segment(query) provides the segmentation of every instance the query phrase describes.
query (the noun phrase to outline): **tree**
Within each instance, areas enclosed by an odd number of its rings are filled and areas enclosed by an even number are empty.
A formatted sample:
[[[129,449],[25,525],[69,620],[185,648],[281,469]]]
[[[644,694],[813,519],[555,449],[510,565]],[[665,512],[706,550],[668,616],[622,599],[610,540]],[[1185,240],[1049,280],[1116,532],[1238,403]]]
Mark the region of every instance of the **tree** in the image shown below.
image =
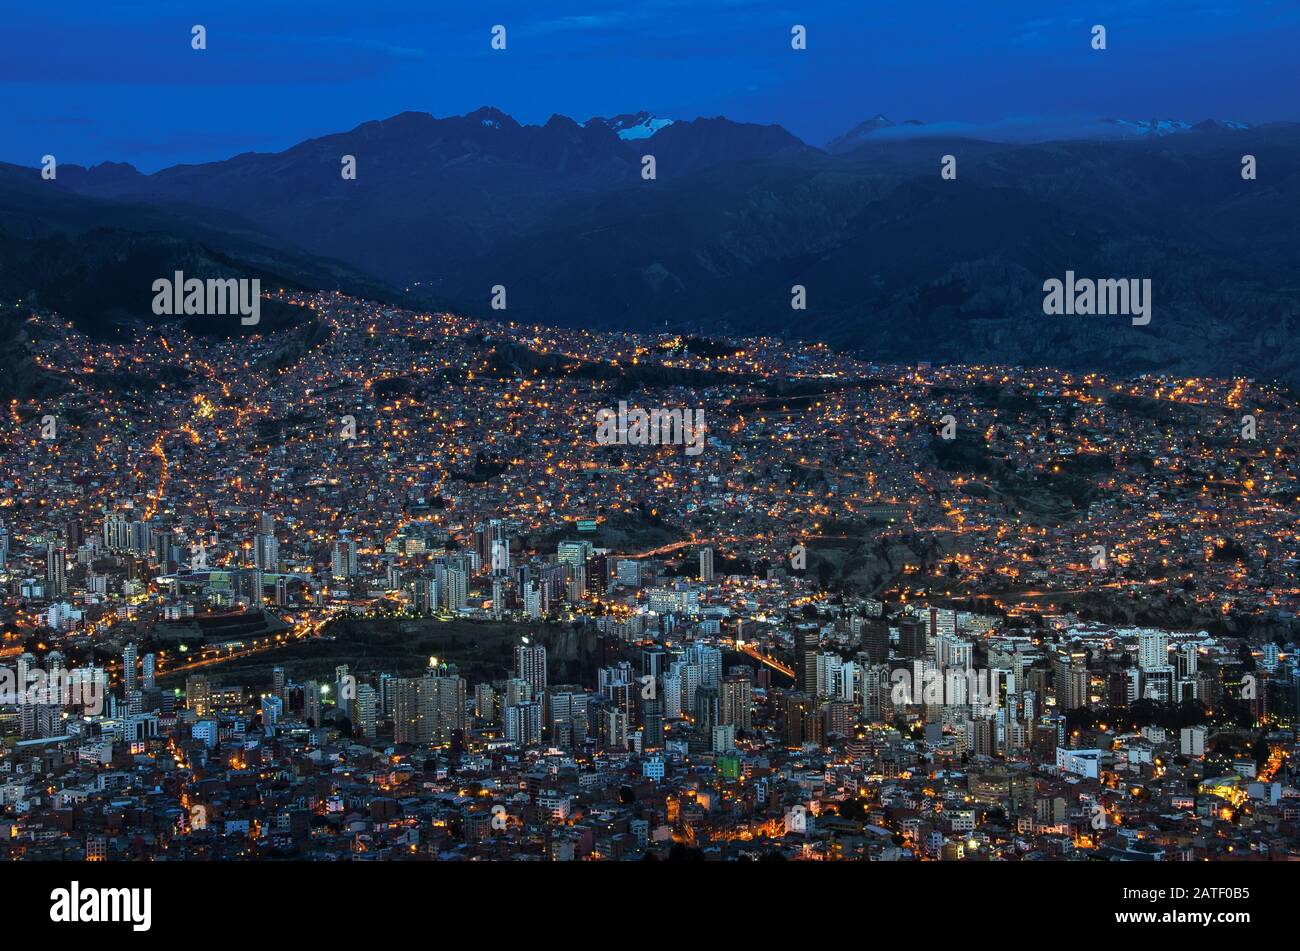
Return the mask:
[[[866,822],[867,817],[867,813],[865,805],[861,800],[855,797],[852,797],[845,800],[838,805],[838,814],[842,817],[853,820]]]

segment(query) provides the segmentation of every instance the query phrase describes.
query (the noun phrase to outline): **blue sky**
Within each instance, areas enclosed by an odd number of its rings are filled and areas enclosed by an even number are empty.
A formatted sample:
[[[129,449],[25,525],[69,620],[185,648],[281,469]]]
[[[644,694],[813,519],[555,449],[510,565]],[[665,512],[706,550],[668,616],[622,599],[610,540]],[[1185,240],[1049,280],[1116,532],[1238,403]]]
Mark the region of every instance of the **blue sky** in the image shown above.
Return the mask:
[[[494,104],[524,122],[542,122],[557,112],[579,119],[645,109],[667,118],[722,114],[737,120],[779,123],[816,146],[875,113],[947,124],[974,132],[1100,116],[1259,121],[1300,120],[1300,4],[1293,0],[1095,0],[900,0],[893,2],[822,0],[647,0],[624,4],[595,0],[476,0],[464,3],[397,0],[130,0],[80,5],[72,23],[65,7],[5,1],[0,17],[0,160],[34,167],[47,152],[64,162],[128,161],[145,170],[287,147],[299,141],[412,109],[447,116]],[[1098,53],[1088,47],[1093,23],[1108,27],[1108,50]],[[190,50],[190,27],[199,22],[208,28],[208,50]],[[497,22],[508,27],[507,51],[490,50],[490,29]],[[790,50],[790,27],[807,26],[809,50]]]

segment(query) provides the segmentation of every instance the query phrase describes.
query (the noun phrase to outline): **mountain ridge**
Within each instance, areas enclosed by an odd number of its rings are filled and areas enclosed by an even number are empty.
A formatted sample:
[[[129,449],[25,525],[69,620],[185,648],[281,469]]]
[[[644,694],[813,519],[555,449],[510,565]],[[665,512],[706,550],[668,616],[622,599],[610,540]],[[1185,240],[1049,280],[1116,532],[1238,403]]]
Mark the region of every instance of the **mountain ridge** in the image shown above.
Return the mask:
[[[277,153],[246,153],[221,162],[173,167],[145,176],[119,163],[60,167],[58,183],[42,183],[36,170],[19,170],[28,200],[116,202],[152,223],[223,221],[222,241],[242,232],[256,247],[338,262],[386,287],[416,287],[462,313],[530,322],[636,330],[667,325],[706,335],[712,330],[797,335],[901,362],[923,359],[1252,374],[1296,378],[1299,352],[1288,341],[1297,317],[1300,229],[1289,212],[1300,198],[1300,125],[1203,122],[1163,134],[1013,143],[955,137],[940,124],[911,126],[926,136],[889,137],[897,125],[880,113],[849,131],[867,129],[843,149],[817,150],[782,128],[713,117],[662,123],[646,110],[580,123],[556,113],[544,125],[522,125],[492,106],[445,120],[412,111],[309,140]],[[1067,271],[1096,276],[1153,277],[1157,288],[1157,321],[1146,331],[1095,321],[1043,321],[1040,284]],[[1266,179],[1244,181],[1239,160],[1247,150],[1265,155]],[[489,310],[490,288],[509,288],[508,311]],[[791,287],[807,287],[808,310],[791,311]],[[339,160],[350,153],[357,160],[357,180],[342,179]],[[957,157],[957,180],[940,178],[940,158]],[[14,209],[10,219],[34,228],[35,210]],[[642,177],[645,154],[655,155],[657,175]],[[619,138],[628,127],[651,132],[639,138]]]

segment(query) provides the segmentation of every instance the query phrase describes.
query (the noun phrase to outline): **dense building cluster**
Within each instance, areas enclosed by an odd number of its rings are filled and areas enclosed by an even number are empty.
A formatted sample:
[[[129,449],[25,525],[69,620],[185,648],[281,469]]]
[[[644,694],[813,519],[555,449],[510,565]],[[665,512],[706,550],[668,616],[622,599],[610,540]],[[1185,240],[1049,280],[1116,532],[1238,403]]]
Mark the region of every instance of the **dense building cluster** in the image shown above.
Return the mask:
[[[1296,857],[1300,850],[1296,726],[1300,721],[1300,532],[1295,519],[1300,408],[1287,392],[1242,380],[1117,379],[1045,369],[879,366],[794,342],[605,334],[488,323],[323,295],[287,297],[313,316],[294,334],[228,338],[153,331],[125,341],[92,341],[40,314],[30,320],[41,366],[64,386],[46,399],[9,404],[0,423],[0,734],[0,851],[22,858],[611,859],[1165,859]],[[673,442],[597,441],[598,414],[619,404],[701,412],[707,445],[695,455]]]

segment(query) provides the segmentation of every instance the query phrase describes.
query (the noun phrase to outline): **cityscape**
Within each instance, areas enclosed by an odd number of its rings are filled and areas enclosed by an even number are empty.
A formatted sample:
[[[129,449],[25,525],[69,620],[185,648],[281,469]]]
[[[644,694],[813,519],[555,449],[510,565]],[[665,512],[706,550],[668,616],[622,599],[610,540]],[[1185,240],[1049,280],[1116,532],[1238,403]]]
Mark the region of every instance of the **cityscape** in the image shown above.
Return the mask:
[[[1110,929],[1150,939],[1169,927],[1285,932],[1294,885],[1275,864],[1300,861],[1300,278],[1300,5],[1272,0],[1014,0],[865,5],[844,0],[501,0],[489,6],[402,0],[226,0],[6,10],[0,64],[0,859],[20,931],[190,941],[252,911],[291,941],[426,940],[449,925],[618,936],[706,900],[729,937],[782,940],[766,920],[815,907],[852,922],[1037,942],[1066,931],[1094,944]]]
[[[275,336],[213,338],[156,328],[108,345],[38,312],[26,321],[39,370],[67,384],[59,396],[10,402],[1,427],[0,582],[4,589],[0,848],[7,859],[693,860],[947,861],[1288,859],[1297,857],[1300,555],[1300,407],[1287,387],[1238,379],[1137,377],[991,366],[876,365],[816,344],[541,328],[404,309],[328,292],[274,294],[311,315],[310,343],[290,354]],[[704,432],[701,452],[627,431],[638,406],[695,410]],[[597,439],[603,410],[621,405],[620,440]]]

